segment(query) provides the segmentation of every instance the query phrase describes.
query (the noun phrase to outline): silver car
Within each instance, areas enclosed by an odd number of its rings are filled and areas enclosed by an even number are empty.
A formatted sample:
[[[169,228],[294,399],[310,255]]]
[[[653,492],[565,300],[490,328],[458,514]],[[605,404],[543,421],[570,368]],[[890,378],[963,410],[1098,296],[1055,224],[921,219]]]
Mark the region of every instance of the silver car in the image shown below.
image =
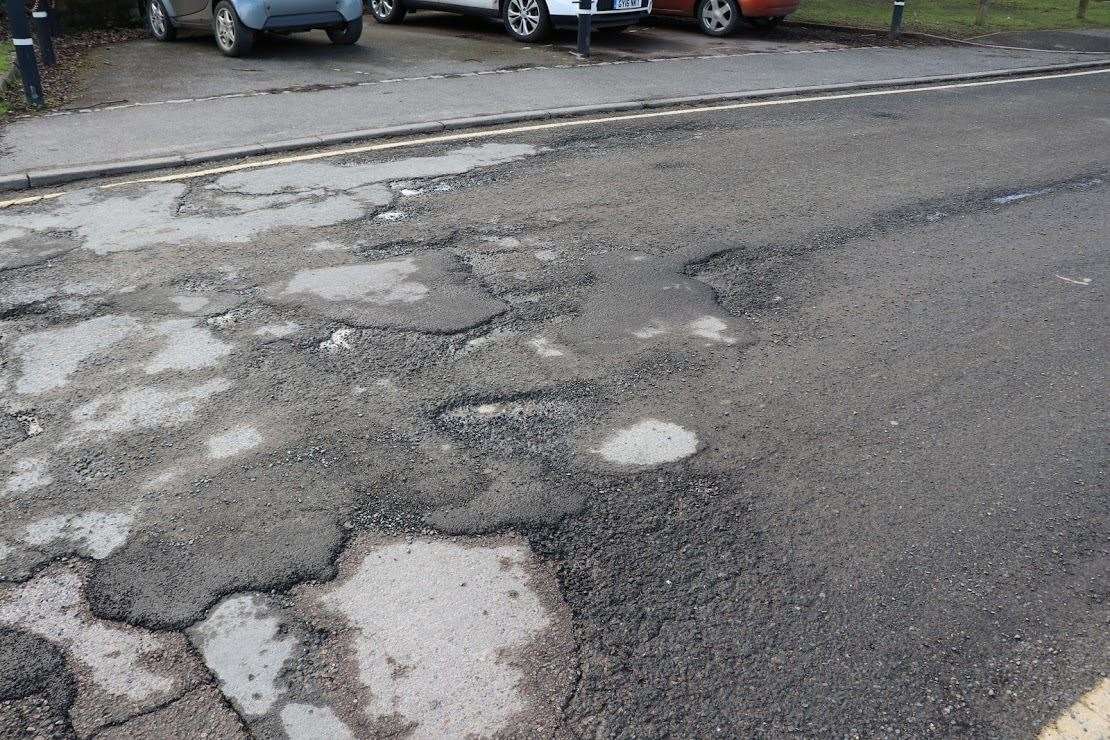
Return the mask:
[[[209,29],[214,33],[219,50],[229,56],[241,56],[249,53],[258,34],[264,32],[286,33],[316,29],[324,29],[333,43],[347,45],[356,43],[362,34],[363,0],[146,0],[148,28],[155,38],[162,41],[171,41],[176,37],[178,29],[194,28]]]

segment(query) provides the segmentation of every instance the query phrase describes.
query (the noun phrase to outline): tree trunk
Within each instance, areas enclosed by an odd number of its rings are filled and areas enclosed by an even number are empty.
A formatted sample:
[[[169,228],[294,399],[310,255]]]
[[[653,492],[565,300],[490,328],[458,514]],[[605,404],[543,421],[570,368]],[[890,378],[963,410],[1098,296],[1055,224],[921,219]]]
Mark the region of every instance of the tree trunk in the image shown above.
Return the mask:
[[[1077,14],[1077,18],[1081,19],[1085,19],[1086,17],[1089,1],[1090,0],[1079,0],[1078,10]]]
[[[989,3],[990,0],[978,0],[977,5],[974,25],[979,26],[983,26],[986,22]]]

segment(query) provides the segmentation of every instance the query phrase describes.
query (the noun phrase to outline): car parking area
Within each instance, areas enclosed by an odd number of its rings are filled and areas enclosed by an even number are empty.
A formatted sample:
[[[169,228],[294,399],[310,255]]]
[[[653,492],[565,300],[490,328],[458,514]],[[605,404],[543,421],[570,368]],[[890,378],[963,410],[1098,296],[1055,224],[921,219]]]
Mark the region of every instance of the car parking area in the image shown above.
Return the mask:
[[[746,28],[729,38],[712,38],[699,33],[693,23],[656,19],[622,32],[599,32],[594,35],[592,58],[584,63],[575,56],[575,35],[571,32],[556,32],[547,44],[518,44],[493,20],[429,11],[412,12],[401,25],[381,25],[366,16],[366,31],[356,46],[334,47],[322,31],[262,38],[249,58],[235,59],[218,56],[211,35],[183,34],[174,44],[143,40],[102,49],[90,60],[82,90],[68,107],[87,107],[198,98],[261,91],[309,91],[325,87],[442,75],[504,72],[529,67],[702,56],[831,50],[880,42],[879,36],[871,39],[787,26],[769,32]]]

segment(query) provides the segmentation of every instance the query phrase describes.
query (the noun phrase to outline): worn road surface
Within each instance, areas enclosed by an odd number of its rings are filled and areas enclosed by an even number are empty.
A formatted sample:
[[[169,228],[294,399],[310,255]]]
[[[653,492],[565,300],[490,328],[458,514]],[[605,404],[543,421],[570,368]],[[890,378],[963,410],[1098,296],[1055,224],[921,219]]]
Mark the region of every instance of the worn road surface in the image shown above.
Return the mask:
[[[1110,732],[1110,538],[1105,469],[1110,143],[1110,73],[1020,83],[698,113],[432,144],[109,189],[78,189],[53,200],[0,210],[0,667],[0,736],[7,737],[647,737],[1103,737]]]

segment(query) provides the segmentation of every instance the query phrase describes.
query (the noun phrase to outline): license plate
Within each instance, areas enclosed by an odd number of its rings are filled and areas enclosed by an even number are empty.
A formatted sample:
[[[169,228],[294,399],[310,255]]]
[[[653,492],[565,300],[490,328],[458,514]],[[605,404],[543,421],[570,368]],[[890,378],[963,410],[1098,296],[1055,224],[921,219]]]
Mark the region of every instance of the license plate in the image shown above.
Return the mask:
[[[641,0],[613,0],[613,10],[638,9],[641,4]]]

